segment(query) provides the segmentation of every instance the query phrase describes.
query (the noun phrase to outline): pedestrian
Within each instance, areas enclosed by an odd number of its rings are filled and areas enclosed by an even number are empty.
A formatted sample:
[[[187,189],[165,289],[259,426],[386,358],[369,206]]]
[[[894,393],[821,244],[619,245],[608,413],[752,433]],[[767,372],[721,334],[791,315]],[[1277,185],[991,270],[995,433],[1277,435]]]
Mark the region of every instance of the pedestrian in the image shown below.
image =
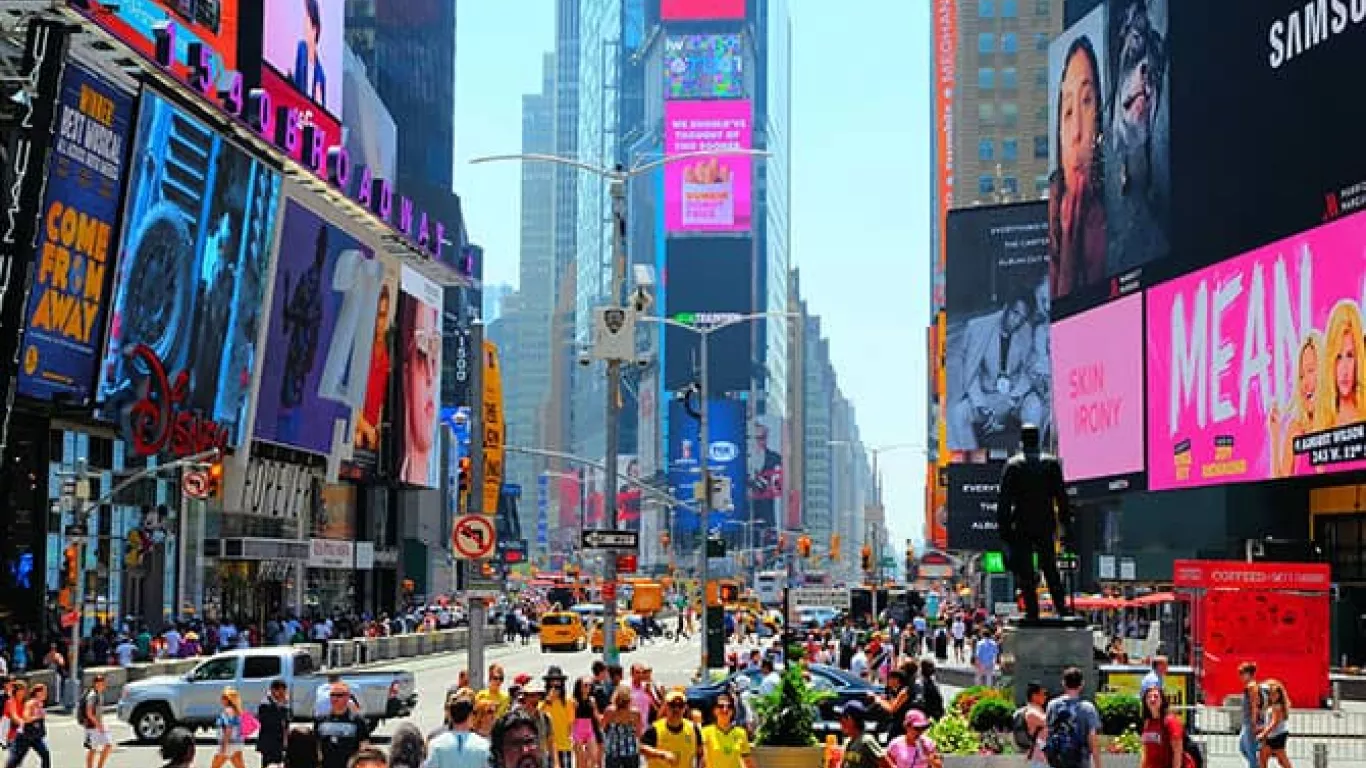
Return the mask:
[[[497,719],[497,703],[492,700],[476,700],[472,722],[472,730],[487,739],[491,737],[492,729]]]
[[[55,642],[49,644],[49,648],[43,659],[43,666],[55,675],[58,695],[63,704],[69,703],[68,696],[65,692],[67,688],[66,683],[66,677],[67,661]],[[75,702],[70,702],[74,707]]]
[[[643,733],[639,750],[646,758],[648,768],[690,768],[696,760],[705,760],[700,727],[687,719],[687,701],[683,691],[674,688],[665,695],[665,716],[655,722]]]
[[[597,754],[597,738],[599,711],[592,692],[593,684],[591,678],[583,677],[576,682],[573,696],[574,702],[574,719],[571,733],[576,768],[587,768],[598,765]]]
[[[473,694],[467,689],[447,699],[446,718],[450,724],[449,730],[432,739],[428,746],[428,756],[423,768],[485,768],[489,761],[490,742],[471,729],[475,706]]]
[[[950,628],[950,633],[952,638],[953,650],[953,658],[955,664],[966,664],[967,660],[965,649],[967,628],[965,623],[961,614],[956,614]]]
[[[425,740],[417,727],[408,722],[403,722],[396,727],[390,741],[388,768],[423,768],[427,756]]]
[[[991,687],[995,684],[996,663],[999,655],[999,646],[989,630],[984,629],[975,647],[974,653],[975,671],[975,684]]]
[[[229,762],[236,768],[245,768],[243,753],[245,738],[243,730],[243,713],[240,695],[235,688],[225,687],[220,696],[221,710],[216,722],[219,732],[218,750],[212,759],[212,768],[220,768]]]
[[[573,745],[572,732],[574,717],[574,707],[567,698],[566,689],[566,676],[559,666],[551,665],[543,678],[547,687],[546,699],[541,705],[541,709],[549,719],[552,736],[553,757],[552,765],[562,768],[571,768]]]
[[[846,736],[840,768],[896,768],[891,759],[881,747],[874,736],[866,731],[867,711],[862,702],[854,699],[839,709],[841,731]]]
[[[1183,725],[1177,716],[1169,712],[1169,704],[1160,688],[1151,687],[1142,695],[1143,723],[1141,738],[1142,746],[1140,768],[1190,768],[1190,758],[1186,755],[1184,744],[1186,738]]]
[[[869,670],[869,662],[868,657],[863,646],[860,645],[849,662],[849,672],[859,678],[864,680],[868,680]]]
[[[365,746],[358,750],[349,763],[348,768],[389,768],[390,764],[383,751],[376,747]]]
[[[257,709],[257,718],[260,724],[260,728],[257,738],[256,750],[261,756],[261,768],[283,764],[290,722],[292,717],[288,696],[288,686],[284,680],[276,679],[271,683],[265,696]]]
[[[1267,696],[1266,688],[1256,680],[1257,666],[1255,662],[1245,661],[1239,665],[1238,672],[1244,686],[1241,707],[1241,724],[1239,736],[1239,749],[1249,768],[1260,768],[1260,751],[1256,735],[1264,727]]]
[[[27,682],[17,679],[12,681],[9,687],[9,695],[0,714],[0,737],[3,741],[4,748],[9,749],[14,745],[22,727],[24,707],[28,695]]]
[[[737,701],[732,694],[724,692],[718,695],[713,710],[715,722],[702,728],[701,734],[706,768],[756,768],[747,731],[744,727],[734,722],[734,717],[738,710]]]
[[[1070,667],[1063,671],[1062,679],[1063,693],[1049,702],[1045,710],[1048,735],[1044,746],[1049,764],[1055,768],[1083,768],[1088,761],[1095,768],[1101,768],[1101,755],[1098,745],[1098,735],[1100,728],[1100,718],[1095,705],[1081,697],[1084,682],[1082,672],[1077,667]]]
[[[638,768],[640,759],[639,738],[641,732],[640,715],[633,700],[633,690],[622,684],[613,694],[612,703],[602,717],[604,741],[605,768]]]
[[[492,768],[543,768],[545,757],[541,750],[535,720],[527,713],[519,709],[511,711],[497,720],[493,727],[488,765]]]
[[[872,700],[888,717],[889,722],[888,739],[894,739],[904,734],[903,722],[912,709],[914,701],[914,692],[910,684],[914,677],[915,668],[913,664],[909,664],[888,673],[887,696],[877,697]]]
[[[104,674],[96,674],[93,678],[91,687],[81,696],[79,715],[79,720],[85,731],[84,745],[86,752],[86,768],[104,768],[112,751],[113,743],[108,729],[103,720],[103,695],[107,685]]]
[[[919,679],[915,686],[915,691],[913,697],[915,704],[914,708],[921,710],[933,721],[937,721],[943,717],[945,709],[943,696],[936,678],[936,664],[934,658],[929,655],[920,660],[919,669]]]
[[[1265,724],[1257,736],[1261,745],[1259,756],[1261,768],[1267,768],[1273,756],[1282,768],[1292,768],[1286,749],[1289,733],[1289,717],[1291,706],[1283,684],[1274,678],[1266,681],[1267,696]]]
[[[1155,687],[1165,693],[1165,681],[1169,665],[1168,657],[1161,655],[1157,655],[1152,658],[1150,671],[1144,675],[1140,683],[1140,699],[1142,699],[1148,689]]]
[[[1041,683],[1033,681],[1026,685],[1026,703],[1023,709],[1023,733],[1016,733],[1017,747],[1023,750],[1025,758],[1031,768],[1050,768],[1044,750],[1048,734],[1045,708],[1047,701],[1047,691]]]
[[[29,751],[35,752],[39,755],[42,768],[51,768],[51,757],[46,740],[47,732],[45,710],[48,691],[46,684],[35,683],[30,690],[30,694],[25,701],[20,719],[21,724],[17,737],[12,744],[7,768],[16,768],[22,764]]]
[[[314,731],[318,740],[322,768],[348,768],[348,763],[366,742],[368,738],[368,725],[362,716],[350,707],[351,692],[345,683],[337,683],[332,687],[329,698],[330,710],[325,716],[315,721]]]
[[[891,740],[886,752],[897,768],[942,768],[942,758],[934,741],[924,733],[930,726],[930,719],[921,710],[911,709],[905,714],[900,728],[901,734]]]
[[[195,747],[194,734],[184,727],[174,727],[164,737],[160,750],[160,755],[162,759],[167,761],[162,768],[193,768],[196,751]]]
[[[479,691],[476,697],[476,702],[483,700],[492,700],[495,704],[495,717],[501,717],[508,711],[511,705],[511,698],[509,693],[502,688],[505,678],[505,671],[501,664],[494,663],[489,665],[487,687]]]
[[[766,697],[775,691],[781,683],[781,678],[775,669],[773,660],[769,657],[765,657],[760,664],[761,679],[759,685],[758,694],[762,697]]]

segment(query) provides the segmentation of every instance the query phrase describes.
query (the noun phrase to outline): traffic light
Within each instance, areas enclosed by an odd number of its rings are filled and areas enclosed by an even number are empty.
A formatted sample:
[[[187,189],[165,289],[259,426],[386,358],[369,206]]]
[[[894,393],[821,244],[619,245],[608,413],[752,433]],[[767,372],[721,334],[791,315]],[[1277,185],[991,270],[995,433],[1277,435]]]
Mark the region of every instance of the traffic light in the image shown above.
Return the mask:
[[[809,558],[811,554],[812,542],[810,536],[803,534],[797,538],[797,551],[800,557],[805,558]]]
[[[68,545],[63,552],[63,559],[62,584],[58,597],[58,603],[64,609],[71,609],[74,605],[74,597],[79,575],[79,557],[77,545],[73,543]]]
[[[207,473],[208,479],[207,498],[218,498],[221,494],[223,486],[224,468],[223,461],[220,459],[209,465]]]
[[[872,548],[866,544],[861,547],[861,571],[870,572],[873,570],[872,554]]]
[[[840,560],[841,556],[840,545],[841,547],[841,536],[837,533],[832,533],[830,541],[830,560],[837,562]]]
[[[468,502],[472,481],[472,459],[467,456],[459,458],[458,471],[458,508],[462,514],[468,509]]]

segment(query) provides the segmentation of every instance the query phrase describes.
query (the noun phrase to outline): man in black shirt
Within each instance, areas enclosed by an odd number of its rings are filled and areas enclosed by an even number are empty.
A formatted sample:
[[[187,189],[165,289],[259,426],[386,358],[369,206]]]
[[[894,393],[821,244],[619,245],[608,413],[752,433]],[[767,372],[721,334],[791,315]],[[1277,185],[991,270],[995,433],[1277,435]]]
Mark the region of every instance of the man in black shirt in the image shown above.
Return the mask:
[[[348,762],[364,745],[368,736],[368,726],[363,717],[350,708],[351,693],[346,683],[335,683],[329,693],[330,709],[326,715],[316,720],[314,730],[322,757],[321,768],[348,768]]]
[[[271,683],[267,694],[258,707],[257,716],[260,724],[256,749],[262,756],[262,765],[284,764],[285,742],[291,719],[291,714],[288,696],[288,687],[284,680],[277,680]]]
[[[1036,620],[1039,616],[1037,589],[1038,575],[1033,563],[1033,555],[1038,554],[1038,568],[1043,571],[1058,616],[1068,615],[1069,611],[1056,560],[1056,539],[1060,529],[1065,550],[1070,549],[1072,514],[1064,485],[1062,469],[1056,457],[1041,452],[1039,428],[1026,423],[1021,429],[1021,451],[1007,461],[1001,478],[997,513],[1000,537],[1007,549],[1011,569],[1024,598],[1026,618]]]

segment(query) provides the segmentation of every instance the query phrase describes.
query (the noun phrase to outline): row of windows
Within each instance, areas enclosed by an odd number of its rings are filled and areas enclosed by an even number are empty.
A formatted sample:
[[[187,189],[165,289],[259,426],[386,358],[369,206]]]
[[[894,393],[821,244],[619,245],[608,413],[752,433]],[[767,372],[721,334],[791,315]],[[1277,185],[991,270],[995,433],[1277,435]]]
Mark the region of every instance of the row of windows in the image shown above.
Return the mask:
[[[978,18],[994,18],[998,16],[1002,18],[1017,18],[1019,11],[1019,0],[978,0]],[[1034,0],[1034,12],[1036,16],[1049,16],[1052,12],[1053,0]]]
[[[993,90],[997,85],[997,77],[998,71],[1000,87],[1004,90],[1015,90],[1018,86],[1018,72],[1016,67],[1006,67],[999,70],[991,67],[979,67],[978,72],[978,87],[983,90]],[[1047,88],[1047,69],[1039,68],[1034,71],[1034,86],[1041,90]]]
[[[978,55],[989,55],[997,52],[997,41],[999,37],[999,51],[1004,54],[1018,54],[1018,35],[1014,32],[1006,32],[998,35],[992,32],[984,32],[978,34]]]
[[[978,191],[980,197],[988,197],[996,193],[998,181],[1000,190],[1003,196],[1016,197],[1020,194],[1019,189],[1019,180],[1016,176],[984,174],[979,177]],[[1048,178],[1045,174],[1034,178],[1034,195],[1038,197],[1045,197],[1049,188]]]
[[[1002,138],[1000,145],[1000,160],[1004,162],[1013,162],[1017,160],[1019,155],[1018,138],[1014,137]],[[978,153],[978,160],[984,162],[996,160],[996,141],[991,138],[983,138],[979,140]],[[1046,135],[1035,135],[1033,139],[1033,159],[1047,159],[1049,154],[1049,143]]]
[[[1018,124],[1019,116],[1019,109],[1018,104],[1011,102],[1002,102],[998,111],[996,103],[990,102],[979,102],[978,107],[978,119],[980,127],[991,127],[998,124],[997,114],[999,110],[999,125],[1009,128],[1014,127]],[[1035,109],[1034,114],[1035,120],[1044,121],[1048,120],[1048,103],[1041,103]]]

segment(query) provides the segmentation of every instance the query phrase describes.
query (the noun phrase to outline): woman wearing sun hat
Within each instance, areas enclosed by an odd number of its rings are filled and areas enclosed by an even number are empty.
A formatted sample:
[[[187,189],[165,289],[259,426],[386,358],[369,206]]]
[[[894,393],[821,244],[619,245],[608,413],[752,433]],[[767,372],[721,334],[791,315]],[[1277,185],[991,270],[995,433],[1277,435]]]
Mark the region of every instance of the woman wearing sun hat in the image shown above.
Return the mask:
[[[942,768],[942,759],[933,740],[924,734],[930,725],[929,719],[921,710],[911,709],[905,716],[903,721],[905,733],[892,740],[888,746],[887,753],[897,768]]]

